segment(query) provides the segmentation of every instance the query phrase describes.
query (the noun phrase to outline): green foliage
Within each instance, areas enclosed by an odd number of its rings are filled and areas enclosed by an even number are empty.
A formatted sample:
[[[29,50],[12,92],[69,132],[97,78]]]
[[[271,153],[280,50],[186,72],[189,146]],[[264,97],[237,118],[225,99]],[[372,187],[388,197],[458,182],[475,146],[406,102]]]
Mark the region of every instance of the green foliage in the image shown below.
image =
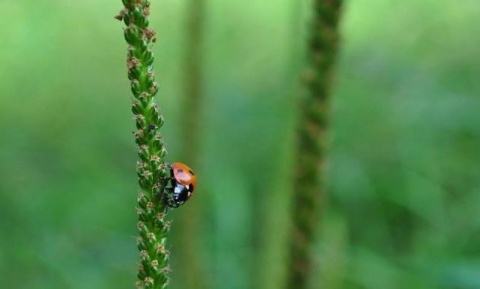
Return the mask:
[[[346,2],[342,23],[342,46],[332,102],[331,142],[326,182],[329,193],[321,229],[323,241],[316,247],[318,270],[314,283],[330,289],[375,289],[379,288],[466,289],[480,287],[480,209],[479,133],[480,59],[478,55],[480,28],[480,7],[477,0],[445,1],[417,1],[354,0]],[[133,208],[136,199],[135,148],[131,133],[136,130],[130,114],[130,93],[124,64],[125,46],[120,23],[110,19],[119,9],[119,1],[64,1],[4,0],[0,1],[2,41],[0,52],[0,279],[3,288],[34,289],[53,288],[128,289],[136,277],[132,265],[139,259],[134,240],[138,234]],[[204,50],[204,118],[200,131],[198,168],[199,186],[191,200],[171,214],[174,221],[169,237],[171,256],[171,288],[188,289],[175,282],[185,274],[177,258],[183,223],[176,217],[190,214],[190,207],[200,202],[201,228],[191,242],[197,243],[208,289],[281,288],[286,272],[286,255],[293,158],[294,121],[298,112],[293,94],[297,87],[301,56],[296,45],[306,40],[306,15],[293,14],[299,1],[276,0],[254,1],[211,1],[207,4]],[[176,161],[183,143],[180,122],[187,113],[179,94],[183,91],[183,56],[185,49],[185,1],[156,1],[151,8],[151,26],[156,28],[155,65],[165,123],[162,130],[169,151],[166,161]],[[292,32],[292,23],[298,23],[297,33]]]

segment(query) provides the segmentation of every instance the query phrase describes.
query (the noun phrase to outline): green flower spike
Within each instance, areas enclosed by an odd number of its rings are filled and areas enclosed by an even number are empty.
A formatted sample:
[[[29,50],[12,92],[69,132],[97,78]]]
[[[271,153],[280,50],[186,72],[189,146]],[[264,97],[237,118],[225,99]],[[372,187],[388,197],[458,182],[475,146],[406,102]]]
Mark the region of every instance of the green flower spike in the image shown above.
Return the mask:
[[[137,227],[140,235],[137,239],[137,246],[140,253],[140,261],[137,274],[138,280],[136,284],[137,288],[163,289],[168,287],[169,259],[169,253],[165,246],[171,222],[165,220],[167,209],[163,192],[165,186],[169,168],[164,161],[166,154],[162,136],[158,133],[164,121],[158,106],[155,102],[154,97],[158,91],[158,85],[154,77],[152,45],[156,41],[155,31],[150,28],[148,19],[150,7],[150,2],[146,0],[123,0],[124,8],[115,18],[125,22],[124,37],[128,44],[128,55],[127,59],[128,75],[131,85],[131,90],[133,94],[132,109],[137,130],[134,134],[140,159],[137,164],[137,173],[140,190],[137,200],[138,205],[137,209],[138,219]]]

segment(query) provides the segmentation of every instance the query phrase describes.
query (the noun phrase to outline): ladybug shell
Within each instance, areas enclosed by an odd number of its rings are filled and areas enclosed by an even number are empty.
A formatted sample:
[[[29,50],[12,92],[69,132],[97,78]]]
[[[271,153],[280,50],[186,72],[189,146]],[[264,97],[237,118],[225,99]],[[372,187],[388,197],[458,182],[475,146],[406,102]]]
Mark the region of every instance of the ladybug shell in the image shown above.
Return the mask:
[[[191,186],[190,190],[193,192],[194,188],[196,188],[197,184],[197,178],[195,174],[191,169],[191,168],[186,165],[185,164],[176,162],[172,164],[173,176],[175,180],[176,183],[179,184],[186,186]]]

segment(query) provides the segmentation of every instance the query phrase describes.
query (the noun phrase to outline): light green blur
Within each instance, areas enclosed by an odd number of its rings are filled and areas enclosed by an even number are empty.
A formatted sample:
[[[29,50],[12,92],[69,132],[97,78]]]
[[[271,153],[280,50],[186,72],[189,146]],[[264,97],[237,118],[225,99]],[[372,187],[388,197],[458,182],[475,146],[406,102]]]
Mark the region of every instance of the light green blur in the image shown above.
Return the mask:
[[[347,0],[342,23],[343,43],[331,106],[330,148],[327,175],[328,193],[317,251],[319,267],[311,288],[338,289],[471,289],[480,287],[480,2],[476,0],[443,1],[433,0]],[[130,109],[130,92],[126,72],[126,50],[121,23],[112,18],[121,8],[121,1],[1,0],[0,9],[0,288],[31,289],[55,288],[70,289],[134,288],[137,257],[136,243],[136,151],[133,138],[134,123]],[[203,259],[202,278],[209,289],[280,289],[284,278],[291,192],[294,134],[304,42],[307,38],[308,2],[288,0],[241,1],[207,0],[204,52],[204,117],[200,122],[202,142],[197,144],[200,165],[195,168],[200,182],[191,201],[200,203],[201,222],[200,235],[189,236],[201,249],[195,258]],[[179,122],[189,111],[183,110],[186,1],[152,1],[151,26],[158,31],[155,68],[160,86],[159,101],[165,116],[164,134],[170,161],[178,161],[182,141]],[[172,289],[197,289],[181,287],[184,272],[175,259],[183,250],[174,244],[183,224],[174,221],[170,246],[172,258]],[[188,202],[171,215],[189,214]]]

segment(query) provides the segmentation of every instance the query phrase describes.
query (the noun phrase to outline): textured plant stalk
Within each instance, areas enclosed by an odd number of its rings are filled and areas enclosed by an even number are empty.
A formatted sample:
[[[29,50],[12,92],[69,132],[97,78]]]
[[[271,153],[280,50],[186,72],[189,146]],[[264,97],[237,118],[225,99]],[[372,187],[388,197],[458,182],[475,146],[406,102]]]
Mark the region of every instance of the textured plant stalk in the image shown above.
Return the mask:
[[[124,8],[116,18],[125,22],[124,37],[128,44],[128,55],[127,59],[128,75],[133,95],[132,108],[137,130],[134,134],[140,159],[137,164],[137,173],[140,190],[137,200],[138,227],[139,235],[137,239],[137,245],[140,255],[140,261],[137,272],[138,281],[136,283],[137,288],[145,288],[162,289],[168,287],[169,259],[169,253],[166,248],[166,240],[171,222],[165,220],[166,206],[163,192],[166,182],[168,167],[164,161],[166,150],[159,130],[163,123],[163,118],[154,98],[159,88],[154,78],[152,44],[156,41],[154,30],[150,29],[148,19],[150,7],[150,2],[146,0],[123,0]]]
[[[290,258],[287,285],[289,289],[301,289],[308,288],[309,281],[313,270],[313,254],[312,250],[315,242],[316,230],[319,226],[324,196],[323,171],[327,142],[326,135],[328,124],[329,99],[335,62],[338,50],[339,34],[338,26],[342,4],[342,0],[314,0],[313,7],[313,18],[311,24],[308,45],[308,67],[304,75],[307,91],[306,95],[301,101],[301,118],[298,125],[298,134],[296,160],[296,172],[294,184],[294,200],[292,216],[292,239],[290,245]]]

